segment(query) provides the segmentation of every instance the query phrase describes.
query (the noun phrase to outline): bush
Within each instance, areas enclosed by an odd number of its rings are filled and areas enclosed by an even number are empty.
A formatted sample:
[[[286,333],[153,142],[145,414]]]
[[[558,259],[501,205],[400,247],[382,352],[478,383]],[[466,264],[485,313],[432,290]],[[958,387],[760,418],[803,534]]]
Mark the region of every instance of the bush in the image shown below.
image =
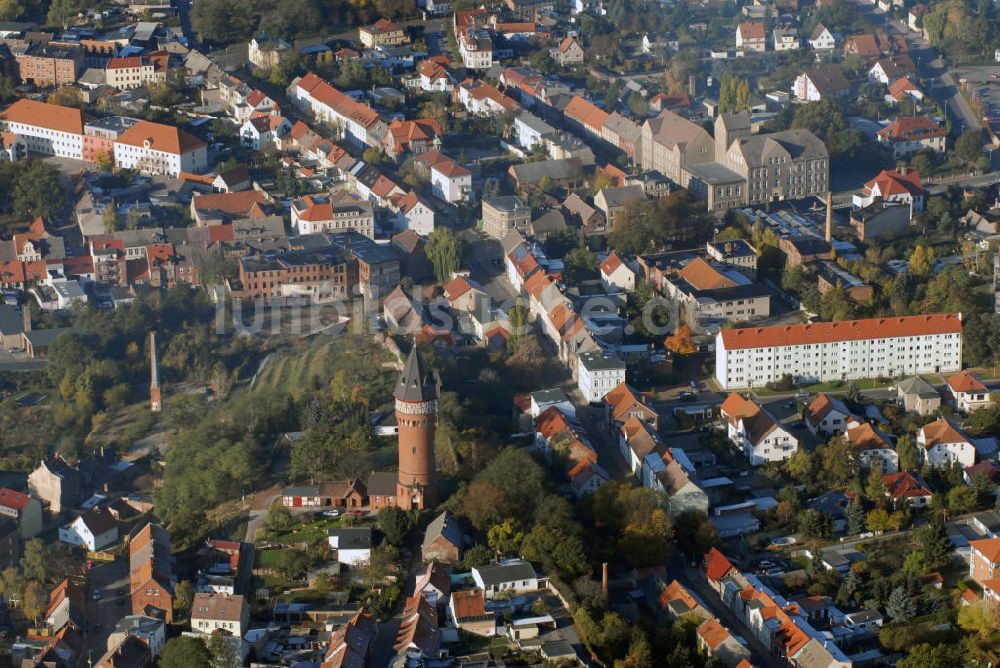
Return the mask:
[[[766,388],[771,391],[780,392],[786,392],[794,390],[796,386],[794,378],[791,374],[784,374],[781,378],[776,381],[772,381],[766,384]]]

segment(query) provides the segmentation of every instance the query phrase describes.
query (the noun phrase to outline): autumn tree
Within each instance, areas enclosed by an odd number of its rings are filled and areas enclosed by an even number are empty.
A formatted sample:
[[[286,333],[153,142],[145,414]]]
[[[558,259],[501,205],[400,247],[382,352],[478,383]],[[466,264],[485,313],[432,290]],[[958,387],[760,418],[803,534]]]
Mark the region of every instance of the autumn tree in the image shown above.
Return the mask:
[[[33,624],[37,625],[39,620],[45,613],[48,601],[48,597],[42,584],[33,580],[28,582],[24,589],[22,596],[22,609],[25,615],[32,620]]]
[[[693,341],[693,335],[690,326],[686,323],[682,323],[677,327],[672,335],[667,337],[664,341],[664,345],[666,349],[681,355],[688,355],[694,353],[697,349]]]

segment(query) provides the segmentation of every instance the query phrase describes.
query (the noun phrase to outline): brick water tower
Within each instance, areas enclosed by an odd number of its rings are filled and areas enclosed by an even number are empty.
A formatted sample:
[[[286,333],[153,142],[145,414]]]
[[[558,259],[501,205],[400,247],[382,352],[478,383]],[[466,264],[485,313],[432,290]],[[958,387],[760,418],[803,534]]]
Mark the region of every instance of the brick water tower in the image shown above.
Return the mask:
[[[398,471],[396,501],[397,506],[405,510],[422,509],[433,506],[436,501],[434,443],[437,420],[438,385],[435,375],[426,367],[415,344],[406,361],[402,375],[394,391],[396,417],[398,428]]]

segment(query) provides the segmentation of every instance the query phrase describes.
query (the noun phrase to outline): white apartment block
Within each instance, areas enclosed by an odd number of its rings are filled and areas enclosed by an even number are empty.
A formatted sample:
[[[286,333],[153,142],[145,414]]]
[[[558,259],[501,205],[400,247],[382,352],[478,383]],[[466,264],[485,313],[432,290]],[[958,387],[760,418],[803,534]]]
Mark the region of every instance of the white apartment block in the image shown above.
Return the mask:
[[[604,351],[585,352],[578,356],[578,387],[581,393],[588,402],[593,403],[601,401],[608,392],[625,382],[626,372],[625,364],[616,354]]]
[[[132,57],[112,58],[105,70],[105,81],[107,85],[120,90],[127,90],[141,87],[151,83],[161,83],[166,81],[166,69],[158,69],[155,63],[137,56]]]
[[[959,371],[962,358],[962,314],[936,314],[809,324],[721,330],[716,338],[716,378],[722,389],[759,387],[790,374],[797,382],[811,382],[948,373]]]
[[[458,41],[461,56],[466,69],[489,69],[493,64],[493,43],[487,32],[480,30],[474,30],[469,32],[460,33]]]

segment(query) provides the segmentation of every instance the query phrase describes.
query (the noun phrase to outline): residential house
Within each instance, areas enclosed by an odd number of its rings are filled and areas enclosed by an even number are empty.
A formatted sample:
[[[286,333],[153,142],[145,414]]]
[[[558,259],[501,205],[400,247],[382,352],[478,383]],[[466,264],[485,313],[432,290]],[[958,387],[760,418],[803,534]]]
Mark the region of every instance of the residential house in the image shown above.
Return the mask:
[[[242,638],[249,629],[250,613],[249,605],[243,595],[236,594],[232,595],[224,594],[202,593],[195,593],[190,612],[190,623],[192,631],[199,634],[212,635],[219,631],[237,638]]]
[[[794,28],[782,27],[775,27],[772,32],[772,45],[774,51],[782,51],[795,50],[801,47],[800,40],[797,32]]]
[[[855,417],[841,400],[826,393],[819,393],[804,411],[805,424],[813,434],[821,434],[826,437],[842,433],[847,429],[849,421]]]
[[[369,612],[359,610],[350,621],[332,633],[326,650],[323,654],[322,668],[353,668],[367,665],[370,657],[376,634],[376,622],[374,616]]]
[[[396,209],[396,216],[394,224],[395,230],[399,232],[410,230],[422,236],[428,236],[435,228],[435,212],[432,204],[412,190],[394,202]]]
[[[746,51],[761,52],[766,51],[766,27],[764,23],[752,21],[753,22],[741,22],[738,26],[736,32],[736,40],[735,44],[737,49]]]
[[[561,205],[570,220],[578,224],[585,235],[603,234],[607,231],[606,222],[602,213],[589,204],[575,192],[568,195]]]
[[[647,199],[645,191],[641,185],[632,185],[619,187],[607,187],[600,190],[594,198],[595,207],[604,215],[609,230],[613,229],[620,216],[632,202],[643,200]]]
[[[602,285],[609,292],[620,292],[631,293],[635,288],[636,272],[612,250],[599,266]]]
[[[277,114],[267,114],[251,117],[241,126],[239,132],[243,145],[256,151],[266,151],[279,148],[281,142],[290,134],[292,126],[287,118]]]
[[[941,407],[941,395],[932,385],[919,376],[915,376],[899,382],[896,387],[897,393],[897,403],[901,405],[905,411],[915,413],[922,416],[933,415],[939,412]]]
[[[411,120],[394,120],[389,124],[384,143],[385,151],[390,158],[399,161],[405,154],[418,155],[433,149],[437,144],[442,133],[440,126],[436,120],[427,118],[419,118]]]
[[[757,280],[757,250],[744,239],[720,242],[706,242],[706,252],[711,259],[718,263],[732,267],[752,280]]]
[[[149,523],[138,532],[129,542],[129,585],[133,615],[141,615],[150,613],[162,615],[167,623],[173,623],[173,595],[177,580],[173,566],[169,533],[162,527]]]
[[[872,65],[867,74],[869,81],[880,83],[888,86],[897,80],[903,78],[915,78],[917,74],[915,65],[908,55],[896,55],[879,59]]]
[[[818,66],[798,76],[793,84],[792,93],[796,100],[812,102],[844,96],[850,94],[851,86],[839,66],[834,64],[827,64]]]
[[[916,474],[906,471],[883,475],[883,483],[886,488],[886,494],[893,502],[896,507],[906,504],[915,508],[925,507],[929,504],[933,494],[926,483]]]
[[[429,171],[432,190],[434,195],[449,203],[455,203],[467,201],[471,197],[472,191],[472,172],[435,149],[422,154],[415,158],[416,163]]]
[[[496,633],[496,620],[494,612],[486,610],[484,593],[480,588],[471,590],[451,593],[448,608],[448,614],[452,624],[458,629],[476,635],[487,637],[493,637]]]
[[[59,540],[68,544],[82,547],[91,552],[101,551],[116,544],[119,538],[118,521],[107,507],[102,504],[85,511],[70,523],[59,528]]]
[[[40,533],[43,527],[43,511],[41,502],[29,494],[17,491],[3,486],[0,490],[0,515],[11,518],[17,525],[20,536],[25,539],[29,539]]]
[[[456,87],[457,81],[447,64],[429,58],[419,62],[417,68],[417,73],[419,77],[419,88],[424,91],[432,93],[436,92],[449,93]]]
[[[473,312],[480,307],[487,294],[479,283],[459,274],[442,286],[444,296],[453,311]]]
[[[956,410],[967,415],[978,409],[988,407],[993,403],[990,389],[970,370],[966,369],[961,371],[947,379],[947,388]]]
[[[780,461],[790,458],[798,448],[798,439],[789,431],[782,427],[768,411],[751,400],[733,392],[727,398],[720,407],[720,415],[726,423],[728,438],[741,450],[754,466],[774,461]]]
[[[109,641],[109,649],[93,664],[95,668],[150,668],[153,664],[153,657],[149,646],[137,637],[125,635],[113,644]]]
[[[430,523],[425,531],[421,547],[421,557],[423,561],[431,561],[447,563],[457,563],[461,558],[466,541],[465,535],[456,518],[449,511],[445,511],[440,514]]]
[[[658,429],[659,424],[658,420],[659,415],[653,408],[649,406],[644,397],[638,393],[624,382],[604,395],[605,416],[609,430],[617,432],[630,418],[635,417],[650,425],[654,432]]]
[[[614,353],[603,351],[581,353],[578,357],[578,388],[585,399],[591,403],[600,402],[608,392],[625,382],[626,370],[624,362]]]
[[[482,201],[482,229],[488,235],[496,239],[503,239],[513,230],[525,233],[531,221],[531,208],[518,195],[497,195],[495,196],[483,196]]]
[[[279,66],[283,58],[291,53],[292,45],[285,41],[262,33],[251,39],[248,45],[248,59],[255,70],[263,70],[267,71]]]
[[[294,106],[301,111],[308,113],[318,121],[337,127],[344,139],[359,146],[380,146],[387,131],[387,124],[376,111],[338,90],[315,74],[310,72],[304,76],[296,78],[288,88],[287,93]]]
[[[942,155],[946,150],[947,130],[926,116],[900,116],[876,134],[878,142],[891,148],[894,157],[898,159],[926,149]]]
[[[704,621],[696,630],[698,649],[718,661],[727,668],[737,668],[744,663],[748,663],[751,658],[751,654],[748,648],[742,643],[725,627],[715,617]]]
[[[121,90],[127,90],[155,84],[163,84],[166,80],[168,58],[166,52],[161,52],[156,56],[132,56],[111,58],[105,68],[105,82],[108,86]]]
[[[476,586],[483,591],[486,597],[490,599],[499,598],[509,594],[519,594],[537,591],[540,587],[540,581],[531,564],[523,559],[512,559],[503,562],[493,563],[480,567],[474,567],[471,572]]]
[[[55,515],[71,509],[81,500],[81,476],[78,469],[69,465],[64,458],[57,454],[44,460],[38,466],[28,477],[28,486],[30,494],[48,506],[49,512]]]
[[[556,61],[563,67],[582,64],[584,61],[584,51],[578,40],[572,36],[568,36],[562,40],[554,51]]]
[[[832,51],[836,46],[836,40],[830,30],[821,23],[818,23],[815,27],[808,40],[811,47],[817,51]]]
[[[976,460],[976,448],[971,439],[951,418],[943,417],[920,428],[917,434],[917,446],[925,461],[932,467],[938,468],[950,466],[952,462],[957,462],[963,467],[972,466]]]
[[[861,208],[869,206],[878,198],[887,203],[896,203],[909,205],[915,214],[923,211],[926,193],[919,174],[916,170],[905,168],[886,170],[882,170],[877,176],[865,183],[860,193],[853,196],[852,207]]]
[[[359,27],[359,38],[362,44],[371,49],[388,46],[397,46],[408,43],[409,39],[403,27],[385,18],[380,18],[374,24]]]
[[[903,101],[908,100],[914,103],[920,103],[924,98],[924,94],[920,87],[916,84],[908,77],[903,77],[890,84],[886,97],[886,102],[890,104],[895,104]]]
[[[347,195],[335,200],[328,197],[306,196],[292,200],[290,204],[291,220],[292,227],[300,234],[312,234],[353,230],[370,238],[374,238],[374,211],[371,203],[353,195]]]
[[[337,561],[342,564],[355,567],[364,565],[371,559],[372,533],[370,527],[345,527],[329,529],[328,542],[331,548],[337,550]]]
[[[874,427],[869,422],[855,423],[845,431],[845,436],[853,451],[859,467],[863,470],[869,470],[876,466],[884,473],[890,474],[898,471],[898,456],[888,435]]]
[[[398,633],[393,647],[396,651],[400,665],[422,665],[426,660],[438,657],[441,642],[441,633],[439,628],[437,609],[424,597],[416,593],[406,600]]]
[[[557,159],[511,165],[508,171],[517,188],[539,188],[546,178],[556,188],[570,189],[579,187],[584,182],[583,166],[580,158],[570,158],[566,159]]]

